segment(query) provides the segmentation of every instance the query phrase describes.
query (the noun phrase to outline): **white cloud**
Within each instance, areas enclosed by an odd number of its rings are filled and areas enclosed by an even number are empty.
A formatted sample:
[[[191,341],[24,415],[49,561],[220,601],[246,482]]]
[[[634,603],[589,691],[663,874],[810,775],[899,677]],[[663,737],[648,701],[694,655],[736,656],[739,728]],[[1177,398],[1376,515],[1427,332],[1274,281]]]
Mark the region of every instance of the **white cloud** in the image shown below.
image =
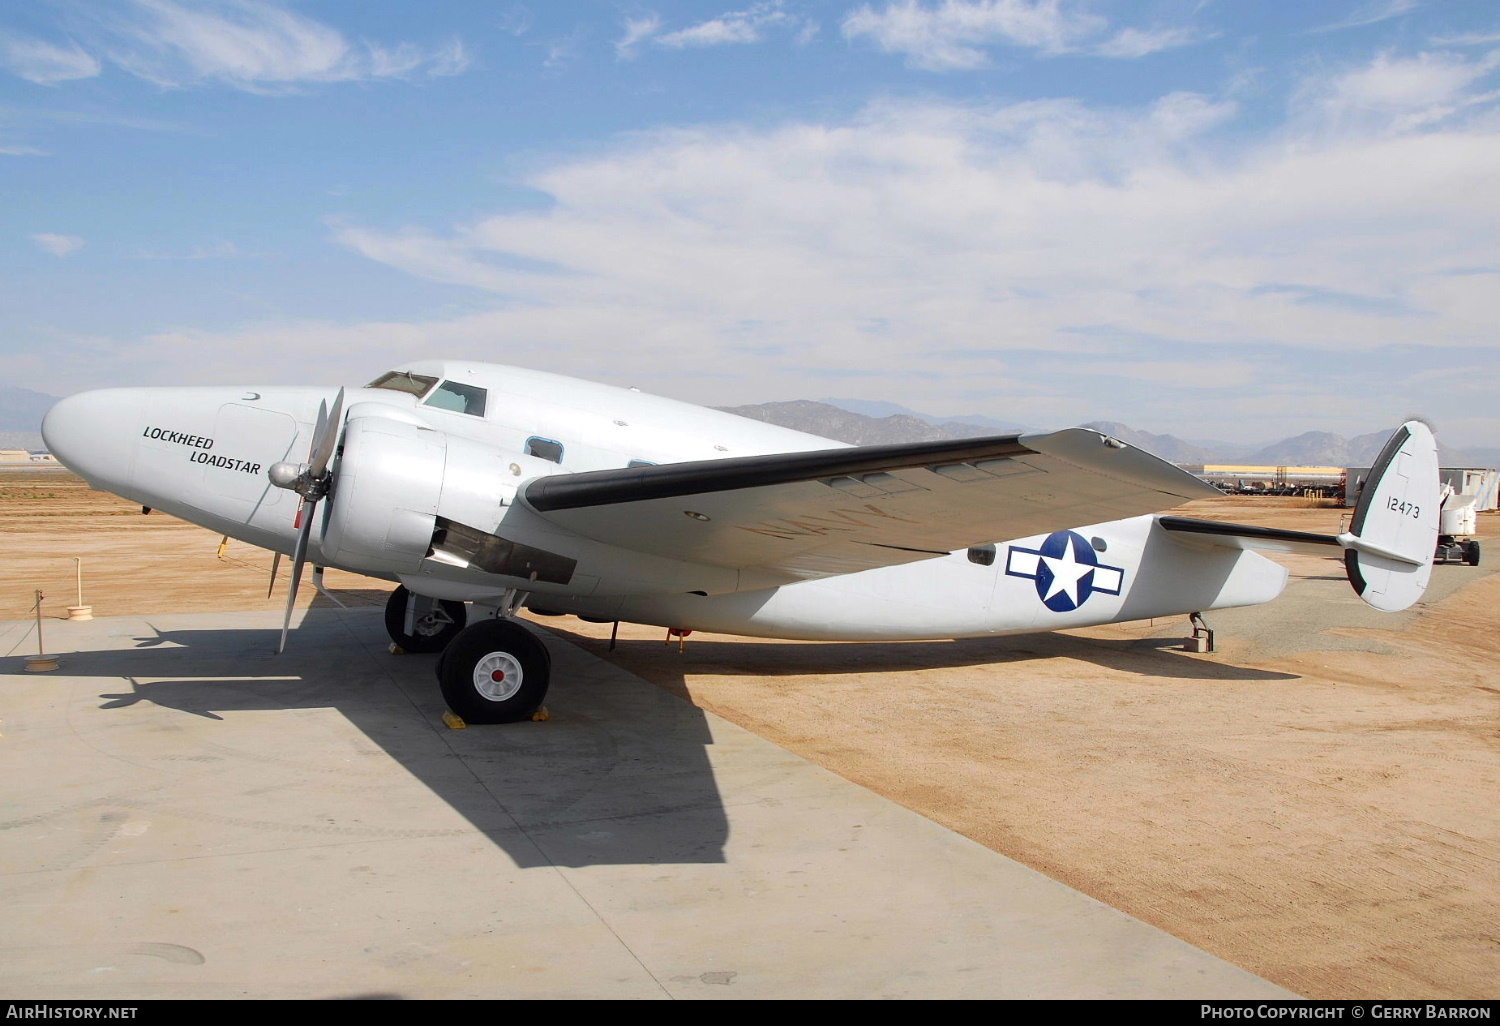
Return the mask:
[[[1230,359],[1208,359],[1195,361],[1189,370],[1181,361],[1091,359],[1084,368],[1075,361],[1053,363],[1042,368],[1048,373],[1064,378],[1075,377],[1080,374],[1166,385],[1182,384],[1189,373],[1194,387],[1214,390],[1241,389],[1255,384],[1260,376],[1255,365],[1251,361]]]
[[[1500,42],[1500,32],[1490,31],[1492,32],[1477,32],[1435,37],[1428,42],[1435,46],[1463,46],[1488,45]]]
[[[408,77],[419,72],[440,76],[459,74],[472,60],[461,42],[454,41],[430,52],[409,42],[388,46],[371,42],[351,43],[337,29],[268,0],[207,0],[195,4],[176,0],[129,0],[115,5],[79,9],[77,25],[82,42],[63,47],[15,36],[0,38],[0,62],[20,76],[46,84],[100,74],[102,58],[136,76],[169,88],[216,82],[252,92],[284,92],[302,83]]]
[[[37,84],[52,85],[67,81],[98,76],[102,67],[98,60],[71,41],[67,46],[60,46],[13,32],[0,32],[0,65],[20,77]]]
[[[580,57],[586,36],[581,29],[564,36],[552,39],[545,44],[546,55],[543,61],[543,67],[553,71],[572,63]],[[622,58],[630,55],[621,54]]]
[[[533,27],[534,19],[531,10],[523,4],[514,4],[500,14],[497,24],[506,33],[516,36],[524,35]]]
[[[34,243],[45,252],[60,258],[65,257],[85,245],[85,240],[77,236],[49,233],[36,233],[29,236]]]
[[[653,14],[625,20],[625,35],[615,44],[617,55],[624,60],[635,56],[640,45],[646,42],[669,49],[702,48],[730,44],[749,44],[763,41],[767,29],[775,27],[800,27],[796,42],[802,44],[810,40],[817,31],[816,23],[785,12],[785,0],[763,0],[743,10],[726,12],[716,17],[676,31],[663,32],[664,23],[658,15]]]
[[[431,56],[428,74],[437,77],[450,77],[458,75],[467,70],[473,63],[473,55],[461,40],[455,39],[436,50]]]
[[[392,235],[376,232],[345,223],[338,219],[330,219],[328,223],[337,241],[376,261],[387,263],[429,280],[471,286],[492,291],[506,291],[512,279],[509,273],[475,258],[447,240],[421,230],[411,229]]]
[[[175,86],[214,79],[247,89],[306,81],[350,80],[375,71],[359,69],[355,52],[341,34],[333,28],[287,10],[247,0],[206,7],[187,7],[169,0],[134,0],[136,18],[118,18],[109,54],[114,62],[134,74],[162,85]]]
[[[757,43],[761,37],[758,26],[746,19],[715,19],[696,26],[660,36],[654,41],[659,45],[671,48],[692,48],[713,46],[731,43]]]
[[[1300,118],[1288,129],[1254,135],[1231,103],[1193,93],[1169,93],[1141,106],[1109,109],[1070,99],[1009,104],[882,103],[846,120],[758,128],[720,125],[632,136],[600,154],[562,159],[524,182],[553,198],[549,207],[485,217],[447,230],[380,231],[352,222],[331,223],[333,237],[355,252],[425,279],[471,286],[489,310],[425,323],[286,324],[153,336],[131,350],[137,367],[164,366],[193,351],[204,382],[279,374],[291,358],[321,380],[368,378],[391,362],[437,354],[530,365],[717,403],[836,394],[895,399],[922,409],[1015,416],[1046,424],[1120,418],[1150,429],[1263,438],[1315,427],[1368,431],[1424,405],[1469,425],[1494,420],[1488,394],[1454,395],[1393,370],[1394,353],[1424,366],[1496,367],[1495,181],[1500,177],[1500,127],[1493,118],[1354,125],[1325,116],[1329,96],[1383,97],[1400,112],[1436,102],[1486,112],[1481,75],[1434,73],[1440,86],[1360,84],[1360,74],[1410,61],[1416,80],[1446,60],[1387,56],[1327,78],[1299,93]]]
[[[1376,0],[1358,6],[1346,17],[1336,22],[1311,30],[1315,32],[1321,32],[1362,26],[1372,24],[1402,15],[1422,5],[1423,0]]]
[[[1231,119],[1237,112],[1237,106],[1232,102],[1214,102],[1199,94],[1184,92],[1174,92],[1166,95],[1153,102],[1147,109],[1150,122],[1163,143],[1189,140]]]
[[[654,41],[659,45],[672,48],[704,47],[735,43],[741,44],[759,42],[765,29],[771,26],[790,23],[796,20],[784,11],[784,0],[769,0],[740,11],[728,12],[717,17],[682,30],[658,36]]]
[[[176,253],[143,249],[136,253],[136,259],[155,260],[185,260],[190,261],[240,258],[249,255],[244,253],[231,241],[224,240],[210,245],[196,244],[184,252]]]
[[[911,65],[931,70],[963,70],[985,66],[990,61],[985,46],[1006,45],[1030,48],[1051,54],[1069,52],[1107,27],[1105,18],[1076,9],[1060,0],[944,0],[932,8],[917,0],[894,0],[878,10],[867,4],[848,14],[842,26],[845,37],[869,36],[884,52],[905,54]]]
[[[374,78],[401,77],[409,74],[418,68],[426,59],[420,49],[410,44],[401,44],[392,48],[386,48],[367,43],[368,57],[368,76]]]
[[[1146,30],[1127,27],[1108,40],[1093,47],[1091,52],[1099,56],[1129,59],[1134,59],[1198,42],[1201,37],[1196,31],[1188,28],[1161,28]]]
[[[425,348],[641,383],[710,401],[807,394],[826,385],[949,409],[977,387],[1010,410],[1051,409],[1053,421],[1100,416],[1100,405],[1182,371],[1172,402],[1208,418],[1221,412],[1223,388],[1271,386],[1261,352],[1329,354],[1317,359],[1363,366],[1361,354],[1396,347],[1480,350],[1495,345],[1494,275],[1453,271],[1493,264],[1493,240],[1500,227],[1491,192],[1500,168],[1500,132],[1471,130],[1274,137],[1229,153],[1209,141],[1214,128],[1235,116],[1235,106],[1192,94],[1170,94],[1140,109],[1094,109],[1072,100],[973,108],[912,104],[876,105],[848,123],[663,132],[593,158],[564,162],[528,182],[556,200],[549,212],[506,213],[438,234],[335,226],[339,241],[373,259],[432,280],[470,285],[496,294],[497,309],[461,320],[412,326]],[[1059,353],[1121,386],[1037,391]],[[1247,426],[1263,415],[1253,404],[1229,405],[1223,415]],[[1324,402],[1303,390],[1286,403]],[[1041,377],[1019,381],[1029,364]]]
[[[1364,66],[1337,72],[1306,83],[1297,98],[1309,113],[1330,124],[1361,131],[1383,128],[1389,131],[1407,131],[1442,121],[1465,109],[1491,104],[1497,93],[1476,91],[1473,87],[1500,69],[1500,49],[1475,58],[1448,51],[1431,51],[1403,57],[1384,52]]]
[[[637,18],[627,18],[625,25],[625,34],[615,45],[617,57],[621,59],[629,59],[635,56],[637,45],[659,33],[663,23],[659,16],[653,14]]]

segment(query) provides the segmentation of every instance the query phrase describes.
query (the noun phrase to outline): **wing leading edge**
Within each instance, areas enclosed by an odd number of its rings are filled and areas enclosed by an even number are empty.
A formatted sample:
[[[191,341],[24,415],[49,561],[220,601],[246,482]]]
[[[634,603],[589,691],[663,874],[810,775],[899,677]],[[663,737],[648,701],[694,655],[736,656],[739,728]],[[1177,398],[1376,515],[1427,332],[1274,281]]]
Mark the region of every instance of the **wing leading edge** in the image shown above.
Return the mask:
[[[1000,436],[892,446],[851,447],[554,476],[529,481],[522,493],[525,503],[544,518],[572,532],[625,548],[794,580],[830,576],[937,557],[970,546],[1151,513],[1220,492],[1153,455],[1088,429],[1070,429],[1049,434]]]

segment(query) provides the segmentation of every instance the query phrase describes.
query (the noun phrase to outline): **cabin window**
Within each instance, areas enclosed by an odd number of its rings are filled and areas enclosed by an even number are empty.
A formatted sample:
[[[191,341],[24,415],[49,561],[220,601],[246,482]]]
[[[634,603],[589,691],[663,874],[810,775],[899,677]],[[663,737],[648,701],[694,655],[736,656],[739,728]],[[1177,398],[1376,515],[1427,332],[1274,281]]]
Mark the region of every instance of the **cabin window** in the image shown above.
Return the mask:
[[[527,440],[526,453],[532,456],[560,464],[563,456],[563,446],[558,441],[534,436]]]
[[[425,399],[424,404],[435,407],[478,417],[485,416],[487,390],[479,387],[463,384],[446,379]]]
[[[394,390],[420,396],[424,394],[439,380],[434,376],[415,374],[409,371],[393,371],[385,374],[368,384],[366,388]]]
[[[990,566],[994,564],[996,556],[996,546],[991,544],[968,548],[967,553],[969,561],[982,566]]]

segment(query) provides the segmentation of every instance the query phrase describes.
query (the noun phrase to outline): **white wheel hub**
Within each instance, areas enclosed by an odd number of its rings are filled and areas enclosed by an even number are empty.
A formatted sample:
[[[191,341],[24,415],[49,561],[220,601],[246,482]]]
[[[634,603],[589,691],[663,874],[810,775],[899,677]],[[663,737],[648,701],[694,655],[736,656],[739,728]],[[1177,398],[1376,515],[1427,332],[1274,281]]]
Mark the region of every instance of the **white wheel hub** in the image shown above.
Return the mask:
[[[520,662],[508,652],[498,651],[484,656],[476,663],[473,673],[473,683],[479,694],[491,701],[500,702],[512,698],[521,688],[523,681],[523,672]]]

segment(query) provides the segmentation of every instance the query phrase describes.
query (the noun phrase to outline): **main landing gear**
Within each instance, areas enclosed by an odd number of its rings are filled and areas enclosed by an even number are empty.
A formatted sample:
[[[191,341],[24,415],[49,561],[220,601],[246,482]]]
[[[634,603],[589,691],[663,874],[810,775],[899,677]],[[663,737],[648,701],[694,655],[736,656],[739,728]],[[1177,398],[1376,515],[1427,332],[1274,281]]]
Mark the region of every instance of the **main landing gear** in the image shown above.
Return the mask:
[[[392,594],[386,606],[385,624],[392,641],[407,652],[440,654],[435,667],[441,691],[450,709],[469,724],[509,723],[531,719],[541,706],[547,692],[550,678],[550,656],[540,641],[525,628],[508,618],[521,604],[514,596],[496,618],[484,618],[466,626],[467,608],[463,602],[429,599],[399,587]]]
[[[531,719],[545,699],[550,677],[550,656],[545,647],[525,628],[510,619],[490,619],[477,622],[464,629],[439,657],[436,670],[442,694],[450,709],[467,722],[479,724],[516,722]]]
[[[437,600],[413,594],[403,586],[399,586],[390,594],[385,611],[385,626],[392,641],[407,653],[429,653],[443,651],[464,629],[467,619],[466,604],[456,601]]]

